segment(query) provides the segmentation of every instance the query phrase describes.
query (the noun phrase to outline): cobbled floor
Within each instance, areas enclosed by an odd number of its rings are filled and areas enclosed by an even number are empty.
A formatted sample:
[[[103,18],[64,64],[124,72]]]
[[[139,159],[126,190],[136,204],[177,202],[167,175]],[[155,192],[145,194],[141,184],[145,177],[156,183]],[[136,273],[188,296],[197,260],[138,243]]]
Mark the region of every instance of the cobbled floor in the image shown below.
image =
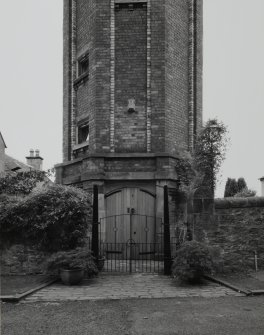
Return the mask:
[[[174,279],[161,275],[147,274],[119,275],[101,274],[96,278],[85,280],[81,285],[73,286],[66,286],[60,283],[56,283],[52,285],[40,290],[26,298],[23,302],[25,303],[47,301],[69,301],[92,300],[117,299],[142,298],[180,298],[195,297],[214,298],[228,296],[242,296],[244,295],[230,289],[208,281],[204,285],[188,286],[179,285]]]

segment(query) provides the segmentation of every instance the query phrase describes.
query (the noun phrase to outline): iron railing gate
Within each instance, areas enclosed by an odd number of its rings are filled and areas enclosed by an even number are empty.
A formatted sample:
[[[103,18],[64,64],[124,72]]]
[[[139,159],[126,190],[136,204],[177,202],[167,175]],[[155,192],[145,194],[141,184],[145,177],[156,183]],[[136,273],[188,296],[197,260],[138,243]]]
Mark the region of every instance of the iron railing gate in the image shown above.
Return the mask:
[[[105,258],[103,271],[110,272],[126,272],[130,273],[137,272],[162,273],[164,268],[164,256],[163,236],[164,226],[161,218],[157,218],[152,216],[143,215],[131,213],[127,214],[115,215],[99,219],[99,254]]]

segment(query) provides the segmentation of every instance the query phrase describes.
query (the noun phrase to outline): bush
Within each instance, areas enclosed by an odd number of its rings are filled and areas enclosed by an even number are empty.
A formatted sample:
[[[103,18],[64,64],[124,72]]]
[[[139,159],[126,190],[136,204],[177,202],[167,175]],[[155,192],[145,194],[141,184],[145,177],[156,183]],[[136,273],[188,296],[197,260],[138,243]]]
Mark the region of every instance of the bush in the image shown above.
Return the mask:
[[[70,270],[80,268],[84,269],[89,277],[93,276],[98,274],[98,270],[90,251],[86,248],[77,248],[73,250],[65,251],[58,252],[52,255],[47,261],[47,266],[48,270],[56,270],[61,268]]]
[[[244,188],[244,189],[234,195],[234,197],[238,198],[242,198],[255,197],[256,195],[256,191],[246,188]]]
[[[194,241],[184,242],[180,248],[176,253],[176,256],[173,261],[172,270],[172,274],[178,279],[183,282],[196,283],[200,282],[204,274],[209,273],[213,270],[213,263],[209,247],[202,243]]]
[[[30,194],[35,187],[36,187],[39,182],[43,182],[48,180],[48,176],[49,174],[43,171],[39,171],[33,170],[32,171],[22,172],[12,174],[8,174],[4,177],[0,177],[0,194],[17,195],[26,195]]]
[[[2,244],[6,241],[21,242],[25,244],[33,245],[41,250],[50,251],[69,250],[84,245],[88,227],[89,218],[91,214],[91,201],[88,194],[81,190],[76,188],[58,185],[51,185],[36,190],[29,195],[16,201],[4,202],[0,203],[0,220],[1,240]]]

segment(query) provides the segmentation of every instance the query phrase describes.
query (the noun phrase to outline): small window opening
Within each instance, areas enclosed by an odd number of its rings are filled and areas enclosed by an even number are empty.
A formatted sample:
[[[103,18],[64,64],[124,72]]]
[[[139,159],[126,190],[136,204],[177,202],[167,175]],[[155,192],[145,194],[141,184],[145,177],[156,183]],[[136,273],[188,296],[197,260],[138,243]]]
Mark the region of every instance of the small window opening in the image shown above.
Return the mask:
[[[88,73],[89,69],[89,56],[87,53],[86,55],[82,57],[82,58],[78,60],[78,76],[80,76],[86,73]]]
[[[83,125],[78,127],[78,144],[85,142],[89,142],[89,125],[87,124]]]

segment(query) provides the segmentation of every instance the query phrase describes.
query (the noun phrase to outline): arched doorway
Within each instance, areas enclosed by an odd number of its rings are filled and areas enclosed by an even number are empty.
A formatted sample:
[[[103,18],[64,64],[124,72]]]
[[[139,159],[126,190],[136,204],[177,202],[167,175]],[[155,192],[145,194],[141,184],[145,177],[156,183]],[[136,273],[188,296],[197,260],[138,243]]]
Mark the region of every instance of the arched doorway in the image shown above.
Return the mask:
[[[156,228],[155,223],[155,195],[141,188],[123,188],[114,191],[106,195],[106,241],[109,243],[125,243],[131,238],[136,243],[154,243],[155,239],[155,232]]]

